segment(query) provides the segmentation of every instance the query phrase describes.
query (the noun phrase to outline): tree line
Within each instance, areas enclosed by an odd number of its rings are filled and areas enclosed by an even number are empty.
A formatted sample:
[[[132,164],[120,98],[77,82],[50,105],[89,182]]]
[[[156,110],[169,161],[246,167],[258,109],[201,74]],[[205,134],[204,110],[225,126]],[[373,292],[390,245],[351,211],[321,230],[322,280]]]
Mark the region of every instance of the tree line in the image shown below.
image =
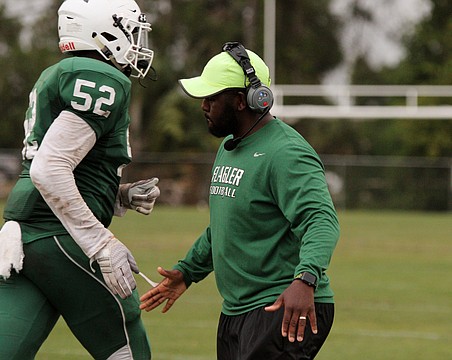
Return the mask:
[[[239,41],[263,56],[264,0],[199,0],[195,1],[179,0],[154,1],[138,0],[139,5],[149,16],[153,29],[150,35],[151,46],[155,53],[153,77],[132,86],[131,124],[131,142],[134,153],[213,153],[217,148],[219,140],[208,135],[199,102],[184,96],[177,83],[178,79],[198,75],[209,58],[220,51],[224,41]],[[328,120],[299,119],[293,126],[309,141],[320,154],[347,155],[388,155],[450,159],[452,155],[452,120],[379,120],[360,122],[344,119]],[[62,58],[58,48],[57,23],[56,12],[62,0],[49,0],[49,8],[34,23],[30,39],[23,43],[21,18],[8,16],[4,5],[0,4],[0,100],[2,112],[2,129],[0,133],[0,148],[18,149],[22,146],[23,132],[22,122],[28,103],[28,93],[42,70]],[[276,69],[278,84],[320,84],[327,73],[339,65],[344,57],[339,38],[342,21],[328,10],[332,0],[276,0]],[[399,64],[375,69],[364,56],[357,58],[350,77],[352,84],[450,85],[452,81],[452,2],[445,0],[432,0],[431,14],[417,24],[415,31],[403,40],[406,56]],[[425,195],[424,201],[413,195],[408,199],[400,199],[399,188],[414,185],[413,193],[418,193],[419,173],[414,171],[401,178],[398,172],[385,175],[387,180],[391,179],[395,191],[390,197],[400,203],[404,201],[414,203],[418,208],[431,209],[451,207],[447,201],[440,200],[449,196],[442,191],[433,196]],[[360,0],[355,0],[353,12],[367,21],[372,21],[372,15],[359,7]],[[427,98],[419,100],[429,104],[451,104],[452,98]],[[348,175],[358,179],[365,179],[370,169],[355,170]],[[448,185],[447,170],[441,169],[440,178],[447,190]],[[351,192],[361,185],[353,181],[348,181]],[[386,104],[392,99],[371,99]]]
[[[182,95],[177,84],[178,79],[199,74],[206,61],[217,52],[225,41],[237,40],[259,53],[263,53],[263,0],[244,1],[210,0],[186,1],[182,0],[154,1],[140,0],[140,6],[149,14],[154,29],[150,36],[155,55],[155,78],[133,86],[132,119],[132,137],[135,148],[141,151],[186,151],[203,152],[214,151],[218,142],[207,136],[199,103]],[[428,156],[451,156],[452,121],[433,121],[377,120],[365,123],[343,120],[323,122],[310,119],[300,119],[295,127],[308,138],[320,153],[337,154],[362,154]],[[52,0],[46,13],[36,20],[28,46],[24,46],[20,35],[23,25],[18,18],[7,17],[5,5],[0,5],[0,64],[3,74],[0,79],[0,97],[2,105],[2,130],[0,134],[0,148],[20,148],[23,134],[21,126],[28,100],[28,91],[43,69],[62,58],[57,45],[56,13],[61,1]],[[341,62],[342,56],[338,35],[342,23],[328,11],[329,0],[276,1],[276,70],[278,83],[295,84],[319,84],[323,76]],[[364,58],[359,58],[353,70],[352,84],[413,84],[444,85],[452,83],[452,44],[450,40],[452,33],[452,2],[445,0],[434,0],[431,15],[418,25],[414,34],[405,40],[407,56],[400,64],[391,68],[372,69]],[[433,104],[445,99],[424,99]]]

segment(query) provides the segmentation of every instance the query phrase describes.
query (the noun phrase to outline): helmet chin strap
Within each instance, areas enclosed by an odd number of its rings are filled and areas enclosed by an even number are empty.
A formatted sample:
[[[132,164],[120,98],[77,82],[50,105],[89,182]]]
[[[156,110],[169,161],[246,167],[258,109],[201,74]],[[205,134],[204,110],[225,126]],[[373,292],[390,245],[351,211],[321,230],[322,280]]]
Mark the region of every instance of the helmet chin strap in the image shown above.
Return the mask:
[[[127,77],[130,77],[132,73],[132,67],[129,65],[126,66],[119,70]]]

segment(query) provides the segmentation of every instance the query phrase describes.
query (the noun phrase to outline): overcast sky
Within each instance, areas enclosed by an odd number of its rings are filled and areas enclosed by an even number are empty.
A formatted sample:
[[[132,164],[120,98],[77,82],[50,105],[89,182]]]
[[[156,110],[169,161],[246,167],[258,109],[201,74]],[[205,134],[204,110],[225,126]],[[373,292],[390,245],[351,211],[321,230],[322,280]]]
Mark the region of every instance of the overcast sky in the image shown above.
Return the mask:
[[[28,44],[32,30],[31,24],[38,18],[42,16],[47,7],[49,3],[49,0],[0,0],[1,2],[6,4],[6,9],[7,13],[14,17],[17,17],[21,19],[24,25],[24,30],[22,34],[21,39],[24,44]]]
[[[15,16],[21,16],[25,23],[29,23],[33,21],[44,12],[50,0],[0,0],[1,2],[6,4],[7,12]]]
[[[432,6],[430,0],[333,0],[330,7],[331,12],[340,18],[345,25],[341,32],[341,44],[344,56],[344,62],[337,68],[326,76],[324,82],[335,84],[349,83],[351,70],[357,57],[364,56],[371,68],[377,69],[383,66],[395,66],[405,57],[405,50],[401,45],[402,38],[406,35],[412,33],[416,24],[430,14]],[[353,6],[357,7],[361,12],[372,14],[373,22],[367,21],[361,17],[353,16]]]
[[[345,26],[342,31],[342,44],[345,51],[349,57],[353,57],[359,54],[366,54],[371,66],[377,67],[381,65],[396,65],[404,55],[404,51],[399,44],[404,35],[412,33],[416,24],[430,14],[432,3],[428,0],[333,0],[330,8],[333,14],[338,16],[344,20]],[[354,4],[362,11],[372,14],[373,22],[366,21],[363,19],[352,15],[352,8]]]

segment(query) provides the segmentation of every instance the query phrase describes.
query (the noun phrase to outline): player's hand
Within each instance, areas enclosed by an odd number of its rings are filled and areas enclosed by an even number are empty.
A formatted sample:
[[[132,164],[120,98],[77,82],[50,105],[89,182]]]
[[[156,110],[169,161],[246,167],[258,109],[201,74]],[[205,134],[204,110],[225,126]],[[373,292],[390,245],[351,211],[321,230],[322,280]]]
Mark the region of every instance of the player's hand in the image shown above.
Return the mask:
[[[314,289],[301,281],[297,280],[294,280],[291,285],[287,288],[271,306],[265,307],[265,311],[275,311],[284,306],[284,312],[281,331],[283,337],[288,337],[289,341],[294,342],[296,338],[300,343],[303,339],[306,325],[308,318],[310,323],[312,332],[315,334],[317,333],[317,321],[315,312],[314,297]]]
[[[135,260],[128,248],[116,238],[112,238],[108,243],[91,258],[91,261],[97,261],[106,284],[113,293],[118,295],[124,299],[132,295],[132,291],[136,288],[136,283],[132,271],[139,274],[139,270]]]
[[[165,277],[157,286],[140,297],[141,302],[140,309],[150,311],[157,307],[165,301],[167,301],[162,311],[164,313],[168,311],[179,297],[184,293],[187,288],[183,278],[183,274],[177,270],[166,270],[160,267],[157,270],[161,275]]]
[[[160,191],[157,185],[159,179],[155,177],[152,178],[138,181],[133,183],[121,184],[119,188],[119,199],[122,206],[127,209],[132,209],[144,215],[149,215],[153,209],[156,199],[160,196]]]

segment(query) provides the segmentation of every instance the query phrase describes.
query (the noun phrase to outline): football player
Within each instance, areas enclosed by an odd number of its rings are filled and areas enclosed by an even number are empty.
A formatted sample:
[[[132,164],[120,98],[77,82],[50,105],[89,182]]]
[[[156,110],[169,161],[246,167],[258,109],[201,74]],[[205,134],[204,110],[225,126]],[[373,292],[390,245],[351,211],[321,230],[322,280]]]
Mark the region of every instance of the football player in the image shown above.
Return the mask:
[[[95,359],[147,359],[151,358],[149,342],[140,316],[139,301],[133,274],[140,272],[131,252],[108,228],[114,215],[122,216],[128,208],[144,214],[150,213],[159,194],[156,177],[120,186],[121,171],[131,160],[129,141],[129,112],[131,84],[129,77],[145,78],[151,66],[154,55],[147,42],[151,27],[134,0],[65,0],[58,11],[59,47],[68,57],[44,70],[31,91],[24,125],[23,170],[9,197],[3,215],[5,222],[0,233],[0,359],[33,359],[61,315],[72,332]]]

